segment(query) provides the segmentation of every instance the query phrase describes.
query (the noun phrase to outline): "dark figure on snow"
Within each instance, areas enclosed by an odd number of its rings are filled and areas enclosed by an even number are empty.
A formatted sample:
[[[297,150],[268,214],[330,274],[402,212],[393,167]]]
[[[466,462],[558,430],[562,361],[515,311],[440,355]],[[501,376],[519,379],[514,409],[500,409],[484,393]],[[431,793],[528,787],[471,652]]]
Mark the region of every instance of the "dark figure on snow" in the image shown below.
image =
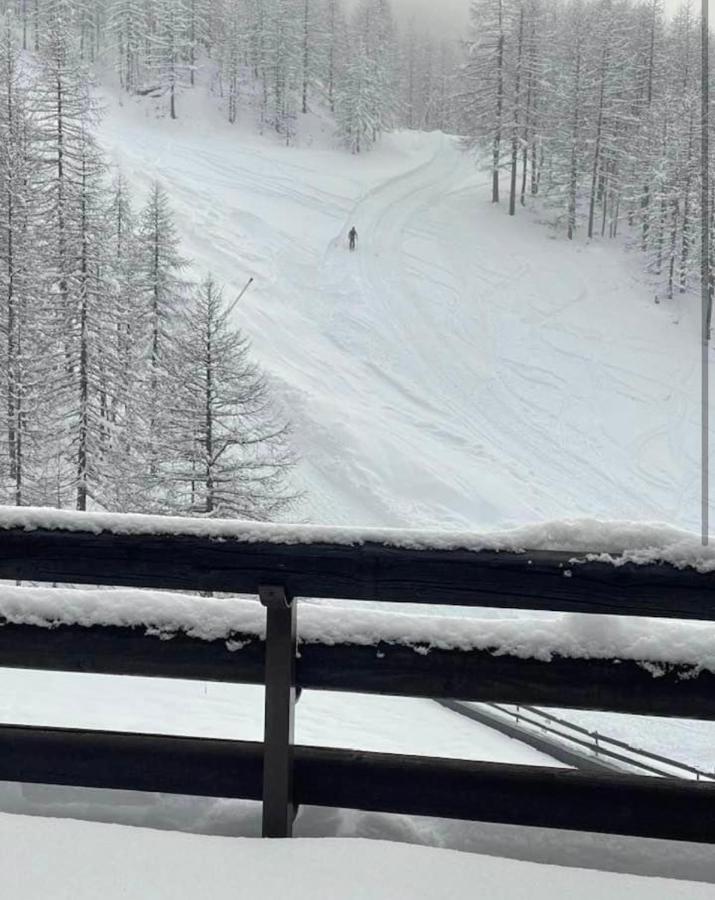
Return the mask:
[[[349,247],[350,251],[354,251],[356,248],[358,234],[354,225],[348,233]]]

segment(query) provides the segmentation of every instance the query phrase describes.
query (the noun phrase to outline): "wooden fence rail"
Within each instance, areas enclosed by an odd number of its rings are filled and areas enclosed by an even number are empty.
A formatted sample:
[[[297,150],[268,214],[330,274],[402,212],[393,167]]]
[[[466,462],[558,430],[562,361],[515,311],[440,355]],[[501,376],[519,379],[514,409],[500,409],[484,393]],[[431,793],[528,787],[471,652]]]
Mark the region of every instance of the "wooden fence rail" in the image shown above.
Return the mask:
[[[402,645],[356,646],[309,643],[296,652],[296,606],[298,597],[443,604],[715,620],[715,576],[666,566],[583,562],[584,554],[542,552],[508,553],[402,548],[368,541],[361,544],[253,541],[219,530],[214,534],[116,533],[80,519],[66,527],[43,528],[43,515],[23,512],[23,527],[0,528],[0,578],[51,582],[252,593],[266,606],[267,640],[234,635],[233,651],[222,641],[201,641],[180,633],[166,641],[144,633],[143,629],[63,624],[51,629],[19,624],[0,626],[0,666],[266,684],[265,740],[262,744],[0,725],[0,779],[262,799],[266,836],[290,835],[295,804],[303,803],[679,839],[715,842],[715,786],[633,776],[598,776],[525,767],[294,747],[292,733],[296,688],[305,688],[591,709],[715,719],[715,674],[669,667],[658,679],[636,661],[555,658],[548,662],[480,651],[432,650],[424,655]]]
[[[306,689],[438,699],[448,699],[594,710],[708,720],[715,720],[715,674],[705,670],[694,676],[690,668],[674,666],[656,678],[640,662],[605,659],[574,659],[555,656],[549,661],[493,653],[486,650],[433,650],[418,654],[412,647],[386,643],[370,646],[346,644],[302,643],[296,663],[296,685]],[[50,629],[26,625],[7,624],[0,628],[0,667],[264,685],[265,679],[265,642],[252,635],[234,634],[231,641],[242,649],[229,649],[224,640],[206,641],[180,633],[168,640],[146,633],[143,629],[96,626],[60,625]]]
[[[572,770],[298,746],[294,752],[294,799],[297,804],[347,808],[509,824],[613,833],[674,840],[715,841],[715,785],[638,776],[587,775]],[[212,739],[34,727],[0,726],[0,779],[101,788],[258,800],[262,797],[264,747],[259,743]]]
[[[13,528],[0,531],[0,579],[258,594],[262,585],[280,584],[291,598],[305,597],[556,611],[715,621],[715,576],[668,565],[613,564],[586,561],[586,553],[541,551],[520,553],[484,551],[409,549],[368,542],[357,544],[255,542],[223,535],[136,534],[36,528]]]

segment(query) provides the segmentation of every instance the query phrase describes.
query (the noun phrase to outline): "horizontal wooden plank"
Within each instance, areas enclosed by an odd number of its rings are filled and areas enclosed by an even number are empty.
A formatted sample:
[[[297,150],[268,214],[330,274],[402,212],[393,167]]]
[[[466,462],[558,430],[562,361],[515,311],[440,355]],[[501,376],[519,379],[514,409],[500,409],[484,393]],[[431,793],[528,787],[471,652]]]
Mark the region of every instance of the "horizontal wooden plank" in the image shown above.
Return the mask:
[[[256,593],[262,584],[281,584],[292,596],[511,608],[715,620],[715,574],[703,574],[691,569],[678,570],[669,565],[613,565],[597,562],[573,563],[574,553],[537,551],[518,554],[505,552],[449,550],[410,550],[376,544],[357,545],[256,543],[182,535],[147,535],[79,532],[75,531],[13,529],[0,531],[0,578],[50,582]]]
[[[596,775],[546,768],[385,754],[325,748],[295,747],[295,797],[298,804],[357,809],[519,825],[568,829],[676,840],[715,842],[715,785],[642,776]],[[261,797],[262,751],[261,744],[194,738],[0,726],[0,780],[257,800]]]
[[[715,720],[715,675],[705,670],[696,675],[676,666],[656,677],[637,662],[553,657],[550,661],[492,654],[486,651],[433,650],[419,654],[409,647],[387,644],[373,646],[302,644],[297,662],[297,683],[310,689],[415,697],[446,698],[622,712]],[[224,641],[206,642],[180,634],[168,641],[131,628],[62,626],[50,629],[8,624],[0,628],[0,666],[8,667],[255,684],[264,684],[264,643],[248,635],[233,636],[240,650],[229,650]]]

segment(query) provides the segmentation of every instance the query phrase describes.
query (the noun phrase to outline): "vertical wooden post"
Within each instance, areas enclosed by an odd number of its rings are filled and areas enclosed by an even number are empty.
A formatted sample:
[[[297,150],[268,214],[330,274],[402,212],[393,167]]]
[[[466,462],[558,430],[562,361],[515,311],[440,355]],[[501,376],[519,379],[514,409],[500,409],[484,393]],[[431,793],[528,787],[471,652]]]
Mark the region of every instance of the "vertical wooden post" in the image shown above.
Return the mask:
[[[295,673],[297,605],[281,586],[264,586],[259,589],[259,597],[266,610],[265,707],[264,734],[263,801],[262,837],[282,838],[291,837],[295,811],[293,799],[293,765],[294,713],[296,696]]]

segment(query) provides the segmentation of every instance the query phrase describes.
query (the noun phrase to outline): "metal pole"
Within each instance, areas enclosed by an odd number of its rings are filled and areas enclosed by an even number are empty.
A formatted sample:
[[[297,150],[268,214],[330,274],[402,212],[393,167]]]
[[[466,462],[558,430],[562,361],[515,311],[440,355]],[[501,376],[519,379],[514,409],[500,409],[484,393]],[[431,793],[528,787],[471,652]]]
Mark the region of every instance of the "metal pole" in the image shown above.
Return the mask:
[[[702,323],[701,328],[701,525],[702,544],[707,546],[709,539],[709,348],[711,313],[710,209],[709,182],[709,0],[702,0],[701,33],[702,66],[701,73],[701,307]]]
[[[296,617],[297,603],[290,598],[282,587],[267,586],[259,588],[259,597],[266,610],[265,711],[264,728],[263,803],[262,837],[281,838],[291,837],[295,811],[293,796],[293,758],[295,701]]]
[[[235,299],[231,305],[226,311],[224,315],[224,319],[228,319],[238,304],[242,299],[254,281],[254,277],[250,277],[246,284]]]

